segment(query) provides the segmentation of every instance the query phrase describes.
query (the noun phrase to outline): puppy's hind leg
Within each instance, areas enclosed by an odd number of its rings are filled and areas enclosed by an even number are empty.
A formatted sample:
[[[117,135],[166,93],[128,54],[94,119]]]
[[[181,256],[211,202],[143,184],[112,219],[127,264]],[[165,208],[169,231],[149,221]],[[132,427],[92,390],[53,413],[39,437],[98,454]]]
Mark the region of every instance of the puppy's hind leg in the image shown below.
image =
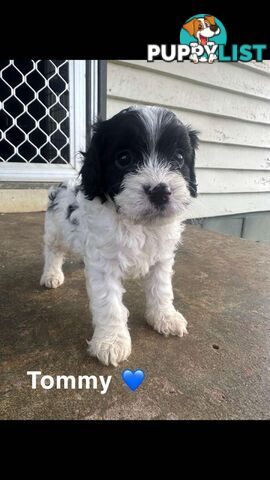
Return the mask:
[[[61,233],[56,222],[55,214],[50,207],[46,213],[45,223],[44,246],[44,255],[45,261],[44,266],[43,273],[40,280],[40,285],[49,288],[56,288],[63,284],[64,280],[64,275],[62,269],[64,259],[65,249],[62,243],[61,238]]]

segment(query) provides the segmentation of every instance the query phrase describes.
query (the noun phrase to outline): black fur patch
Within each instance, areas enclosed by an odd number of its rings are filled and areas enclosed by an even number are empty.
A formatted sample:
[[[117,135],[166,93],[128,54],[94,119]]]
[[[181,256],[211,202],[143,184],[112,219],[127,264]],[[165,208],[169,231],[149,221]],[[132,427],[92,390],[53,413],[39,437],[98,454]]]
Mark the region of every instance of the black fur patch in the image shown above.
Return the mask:
[[[71,224],[72,222],[73,224],[72,219],[70,219],[71,214],[77,209],[79,208],[79,205],[75,203],[68,205],[66,219],[71,221]]]
[[[59,188],[56,189],[51,191],[48,196],[49,202],[48,211],[55,210],[58,205],[57,199],[57,195],[59,192]]]
[[[50,192],[48,196],[49,200],[52,202],[54,201],[56,197],[58,192],[57,190],[54,190]]]
[[[71,219],[70,220],[71,224],[74,225],[78,226],[79,225],[79,221],[76,217]]]

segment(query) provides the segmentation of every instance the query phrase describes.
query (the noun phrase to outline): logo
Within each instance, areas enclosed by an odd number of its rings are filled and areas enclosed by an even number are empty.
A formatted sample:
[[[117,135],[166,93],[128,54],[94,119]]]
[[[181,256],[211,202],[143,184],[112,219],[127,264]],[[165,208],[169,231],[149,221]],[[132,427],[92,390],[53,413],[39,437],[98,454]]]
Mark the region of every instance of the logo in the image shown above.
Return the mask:
[[[192,48],[192,52],[189,57],[190,60],[195,63],[202,62],[206,62],[213,63],[218,57],[218,46],[221,45],[225,46],[227,41],[227,35],[226,30],[222,22],[212,15],[203,15],[199,14],[189,18],[180,31],[180,44],[188,45]]]
[[[147,58],[148,63],[160,59],[169,62],[175,61],[182,62],[187,59],[195,64],[205,62],[211,64],[217,61],[222,62],[250,62],[252,59],[260,63],[263,59],[263,51],[267,49],[267,45],[263,44],[245,44],[241,45],[235,44],[230,45],[225,55],[225,47],[227,43],[227,33],[224,25],[217,17],[207,14],[198,14],[191,17],[181,26],[179,39],[180,41],[178,45],[169,45],[165,44],[157,45],[154,44],[148,45]],[[230,55],[227,54],[230,50]]]

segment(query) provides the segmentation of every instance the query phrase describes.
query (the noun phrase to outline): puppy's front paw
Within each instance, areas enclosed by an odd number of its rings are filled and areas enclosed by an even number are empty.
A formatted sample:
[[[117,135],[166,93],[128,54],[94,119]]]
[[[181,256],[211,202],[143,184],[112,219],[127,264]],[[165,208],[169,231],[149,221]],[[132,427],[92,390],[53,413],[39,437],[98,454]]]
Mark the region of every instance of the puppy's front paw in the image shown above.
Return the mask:
[[[187,328],[187,322],[181,313],[176,310],[166,313],[160,313],[160,312],[156,315],[150,314],[146,314],[147,322],[158,332],[166,336],[171,335],[180,336],[178,337],[183,337],[184,334],[188,334]]]
[[[91,356],[97,357],[100,362],[108,366],[110,364],[116,367],[118,363],[123,361],[127,359],[131,352],[131,340],[130,335],[127,328],[116,330],[113,332],[99,331],[97,328],[95,331],[92,340],[87,344],[89,345],[88,350]]]
[[[56,288],[63,284],[64,280],[64,275],[62,271],[58,271],[60,272],[50,273],[43,273],[43,274],[40,281],[40,285],[43,286],[43,285],[48,288]]]

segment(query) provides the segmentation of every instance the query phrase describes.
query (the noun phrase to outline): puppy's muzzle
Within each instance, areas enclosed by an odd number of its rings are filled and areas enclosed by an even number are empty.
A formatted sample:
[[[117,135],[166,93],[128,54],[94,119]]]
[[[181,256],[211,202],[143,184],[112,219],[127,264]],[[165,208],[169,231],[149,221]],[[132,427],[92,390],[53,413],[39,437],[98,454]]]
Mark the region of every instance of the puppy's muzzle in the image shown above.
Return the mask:
[[[168,186],[164,183],[160,183],[152,189],[149,185],[144,186],[144,190],[148,196],[151,202],[152,203],[157,207],[164,207],[169,201],[169,197],[170,199],[171,192]]]

